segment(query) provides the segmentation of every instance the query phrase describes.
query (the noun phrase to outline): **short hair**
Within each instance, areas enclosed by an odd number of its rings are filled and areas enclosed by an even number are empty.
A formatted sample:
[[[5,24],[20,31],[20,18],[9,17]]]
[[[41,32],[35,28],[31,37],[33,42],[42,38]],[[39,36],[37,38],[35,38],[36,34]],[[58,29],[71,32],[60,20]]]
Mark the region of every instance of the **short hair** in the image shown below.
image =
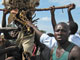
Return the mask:
[[[69,21],[70,32],[71,30],[70,34],[75,34],[77,32],[78,28],[78,26],[76,22],[71,21],[70,23]]]
[[[70,26],[66,24],[68,23],[63,22],[59,22],[55,27],[55,29],[58,25],[62,25],[66,27],[67,25],[68,27]]]
[[[50,36],[50,37],[54,37],[55,36],[51,33],[46,34]]]

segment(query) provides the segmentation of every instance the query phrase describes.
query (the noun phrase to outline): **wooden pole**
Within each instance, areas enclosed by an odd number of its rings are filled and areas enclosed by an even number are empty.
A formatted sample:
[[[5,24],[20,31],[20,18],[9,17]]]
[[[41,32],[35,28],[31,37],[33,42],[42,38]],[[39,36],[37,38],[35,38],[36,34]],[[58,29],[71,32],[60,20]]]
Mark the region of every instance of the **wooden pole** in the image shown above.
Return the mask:
[[[44,8],[40,9],[29,9],[32,11],[47,11],[52,9],[50,8]],[[68,8],[70,6],[69,5],[65,6],[55,7],[55,9],[61,9]],[[53,6],[52,8],[54,8]]]
[[[47,11],[52,9],[50,8],[44,8],[40,9],[28,9],[31,11]],[[69,8],[70,4],[65,6],[54,7],[52,8],[59,9]],[[0,11],[4,11],[8,9],[6,9],[0,9]]]

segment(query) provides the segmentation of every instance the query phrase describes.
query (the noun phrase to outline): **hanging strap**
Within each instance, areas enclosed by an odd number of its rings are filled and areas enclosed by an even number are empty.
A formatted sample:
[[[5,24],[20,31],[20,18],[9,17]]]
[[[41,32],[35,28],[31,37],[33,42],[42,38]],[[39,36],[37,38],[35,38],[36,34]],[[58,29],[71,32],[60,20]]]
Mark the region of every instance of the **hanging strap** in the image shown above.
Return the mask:
[[[66,48],[67,49],[65,50],[70,52],[71,50],[75,45],[72,43]]]

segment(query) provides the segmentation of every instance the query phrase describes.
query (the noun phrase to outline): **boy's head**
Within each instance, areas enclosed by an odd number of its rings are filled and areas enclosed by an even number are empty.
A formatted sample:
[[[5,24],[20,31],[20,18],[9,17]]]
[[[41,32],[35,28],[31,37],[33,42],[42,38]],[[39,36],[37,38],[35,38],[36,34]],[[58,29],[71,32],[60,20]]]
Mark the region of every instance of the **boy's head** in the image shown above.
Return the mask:
[[[72,22],[68,22],[69,28],[70,26],[71,33],[69,34],[75,34],[77,32],[78,28],[78,26],[76,22],[70,21]]]

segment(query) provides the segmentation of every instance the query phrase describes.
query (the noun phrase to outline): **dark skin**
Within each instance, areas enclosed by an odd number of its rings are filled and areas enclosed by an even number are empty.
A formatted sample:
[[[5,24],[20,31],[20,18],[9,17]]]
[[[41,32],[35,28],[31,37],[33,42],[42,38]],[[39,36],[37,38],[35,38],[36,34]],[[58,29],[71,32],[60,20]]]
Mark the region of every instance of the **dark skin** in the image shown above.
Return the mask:
[[[70,43],[69,41],[68,43],[69,31],[69,27],[68,27],[66,23],[66,25],[64,24],[60,24],[56,26],[55,29],[54,35],[58,43],[58,47],[56,52],[56,56],[59,57],[63,55],[61,54],[63,54],[65,50],[68,46]],[[74,46],[69,54],[68,60],[80,60],[80,48],[78,46]],[[54,52],[54,49],[53,50]]]
[[[68,42],[68,39],[70,32],[69,28],[67,24],[65,25],[64,24],[58,25],[55,27],[55,32],[54,32],[54,35],[58,43],[58,48],[56,53],[57,53],[56,55],[57,55],[57,57],[60,57],[64,53],[64,51],[68,46],[70,44],[70,42]],[[80,60],[80,48],[78,46],[74,46],[69,54],[69,57],[68,56],[69,60],[71,60],[71,59],[74,60],[75,59],[75,60]],[[27,21],[27,24],[28,26],[32,27],[39,36],[40,37],[42,35],[42,32],[39,31],[39,30],[35,27],[35,25],[33,25],[30,21]],[[54,49],[53,50],[54,51]],[[73,58],[75,58],[73,59]]]
[[[17,33],[14,32],[18,30],[18,28],[8,27],[6,27],[6,15],[11,12],[8,12],[10,11],[4,10],[3,13],[2,26],[2,28],[0,28],[0,32],[4,33],[4,38],[7,39],[15,39],[17,37]],[[0,55],[7,53],[13,52],[14,54],[17,50],[18,52],[18,47],[16,46],[10,46],[6,47],[4,49],[0,49]],[[9,57],[4,60],[15,60],[13,56]],[[10,32],[11,33],[12,32],[11,36],[9,33]],[[15,37],[14,35],[15,34]]]
[[[51,14],[51,18],[53,29],[54,31],[55,29],[55,27],[57,23],[56,24],[55,15],[54,11],[55,13],[55,7],[54,9],[55,6],[51,7],[49,8],[51,8],[50,12]],[[69,22],[73,21],[74,22],[73,18],[71,14],[71,10],[75,9],[75,5],[74,4],[70,4],[68,8],[68,10]]]
[[[27,21],[26,20],[27,25],[31,27],[32,27],[36,34],[38,38],[40,38],[43,33],[39,30],[37,28],[34,24],[31,23],[33,22]],[[40,40],[41,39],[39,39],[39,40]]]
[[[70,33],[69,27],[64,28],[66,27],[62,26],[61,24],[58,28],[59,29],[54,28],[55,25],[56,27],[56,23],[57,22],[53,21],[54,20],[56,19],[53,17],[52,18],[52,23],[53,25],[54,23],[53,27],[55,32],[55,35],[57,35],[56,39],[58,39],[58,46],[59,46],[56,53],[57,53],[57,57],[59,57],[63,54],[65,50],[68,46],[70,43],[68,41],[68,37]],[[74,46],[71,51],[69,55],[69,60],[72,60],[70,59],[75,60],[73,59],[77,60],[80,60],[79,55],[80,57],[80,51],[79,53],[80,49],[80,48],[76,46]],[[28,21],[27,24],[28,25],[34,29],[39,36],[39,37],[43,34],[37,29],[36,28],[32,23]],[[53,14],[55,13],[54,12],[52,8],[51,11],[52,12],[54,13],[52,13],[51,14],[51,15],[55,16]],[[60,30],[58,31],[56,33],[56,30]],[[62,39],[63,41],[64,42],[61,41]],[[78,53],[74,53],[77,52],[78,51]],[[60,36],[59,38],[57,37]],[[59,33],[59,31],[60,31],[60,32]],[[77,55],[77,56],[76,57],[76,55]]]
[[[53,30],[55,30],[56,22],[54,13],[55,9],[51,7],[49,8],[51,8],[50,13],[51,11],[51,20],[52,22]],[[40,36],[44,33],[41,32],[37,29],[36,28],[33,24],[32,26],[32,23],[28,21],[27,20],[27,24],[35,30],[38,37],[40,38]],[[68,10],[71,11],[72,7],[71,9]],[[73,19],[71,17],[69,18]],[[70,15],[71,16],[71,12]],[[53,7],[54,7],[54,6],[53,5]]]
[[[55,7],[53,5],[54,8],[50,7],[51,8],[50,12],[51,14],[51,18],[53,29],[54,31],[55,29],[56,22],[55,17],[55,12],[54,14],[55,8],[54,10]]]
[[[17,33],[13,36],[11,36],[8,32],[14,31],[18,30],[18,28],[14,28],[8,27],[6,29],[6,16],[9,12],[10,14],[10,11],[4,10],[3,13],[2,26],[4,28],[0,28],[0,31],[4,33],[4,37],[7,39],[15,39],[17,35]]]
[[[69,34],[75,34],[76,33],[78,29],[78,25],[73,19],[73,18],[71,14],[72,9],[76,8],[75,7],[75,4],[70,4],[68,10],[69,22],[67,23],[70,27],[71,33]]]
[[[11,47],[7,47],[3,49],[0,49],[0,56],[2,56],[2,55],[10,52],[14,52],[18,50],[18,47],[14,46],[9,46]],[[11,60],[9,59],[14,60],[16,59],[12,56],[10,57],[8,57],[4,60]]]
[[[2,23],[2,27],[6,27],[6,15],[10,12],[6,10],[4,10],[3,13]]]
[[[3,58],[3,55],[7,53],[10,53],[10,52],[15,52],[15,51],[18,51],[18,47],[17,46],[11,46],[11,44],[6,40],[5,39],[1,38],[2,36],[0,36],[0,58]],[[13,59],[7,56],[7,58],[9,58],[9,59]],[[13,58],[14,58],[14,57]]]
[[[74,4],[70,4],[68,10],[69,22],[72,21],[74,21],[73,18],[71,14],[71,10],[74,9],[75,9],[75,5]]]
[[[3,49],[0,49],[0,55],[10,52],[12,52],[18,50],[18,47],[14,46],[9,46],[11,47],[7,47]]]
[[[55,9],[51,7],[50,13],[51,11],[51,16],[52,20],[51,18],[53,29],[54,30],[55,30],[56,22],[54,13],[55,11]],[[74,22],[73,18],[71,14],[71,10],[75,8],[75,5],[74,4],[70,4],[68,10],[69,22],[73,21]],[[63,53],[64,51],[63,49],[61,50],[62,49],[58,49],[56,53],[60,54],[56,56],[60,57]],[[77,56],[78,58],[76,59],[74,60],[79,60],[79,58],[78,56],[80,55],[76,56],[77,53],[75,53],[71,52],[69,58],[69,60],[73,57],[70,57],[74,54],[75,59]],[[78,51],[80,50],[76,47],[74,49],[78,49],[75,51],[79,50]],[[66,42],[66,45],[70,44]],[[64,44],[61,45],[64,47]],[[73,51],[73,49],[71,50]],[[61,51],[62,53],[60,53]],[[79,52],[79,54],[80,54],[80,53]]]

